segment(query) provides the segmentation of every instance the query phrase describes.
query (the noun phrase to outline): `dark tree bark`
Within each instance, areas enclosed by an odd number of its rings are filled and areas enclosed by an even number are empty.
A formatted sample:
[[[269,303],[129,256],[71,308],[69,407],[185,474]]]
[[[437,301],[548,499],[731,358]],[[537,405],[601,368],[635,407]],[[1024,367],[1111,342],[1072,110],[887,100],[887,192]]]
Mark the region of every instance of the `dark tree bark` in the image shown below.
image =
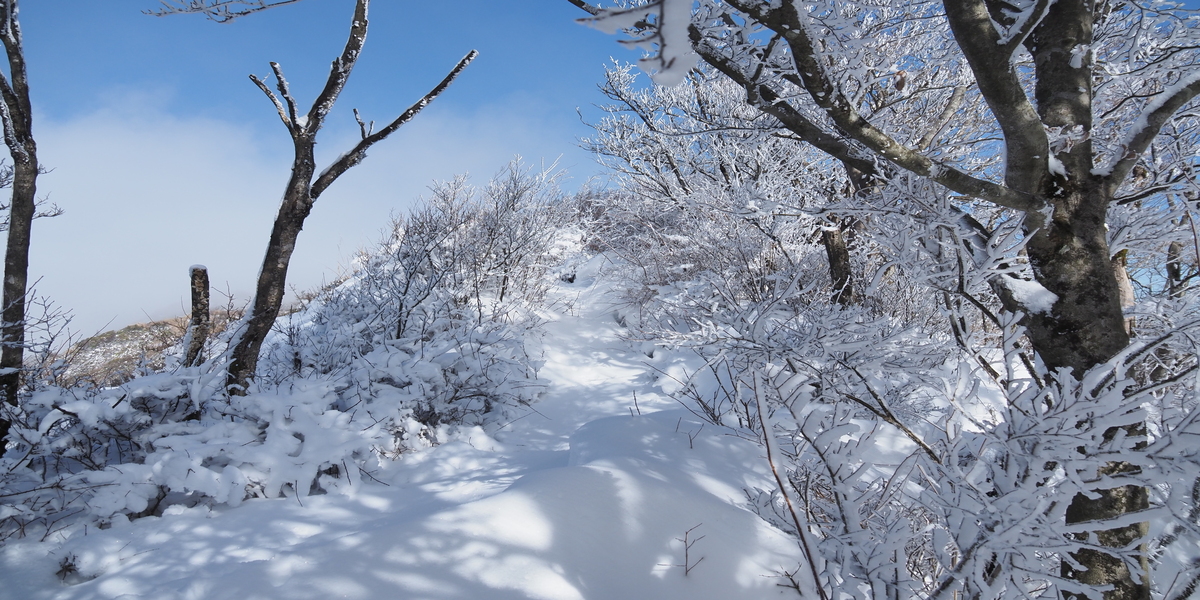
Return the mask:
[[[210,285],[207,269],[201,265],[193,265],[190,270],[191,314],[186,336],[185,366],[199,366],[204,360],[203,349],[211,331],[210,297]]]
[[[1184,284],[1184,278],[1182,272],[1182,264],[1183,244],[1177,241],[1173,241],[1168,244],[1167,254],[1166,269],[1169,296],[1176,299],[1181,298],[1185,289]]]
[[[843,232],[840,225],[822,228],[822,241],[828,260],[833,292],[833,301],[844,306],[854,304],[858,301],[854,288],[850,256]]]
[[[32,132],[32,115],[21,31],[18,20],[18,0],[0,0],[0,38],[4,46],[9,68],[9,79],[0,74],[0,118],[3,122],[3,133],[13,161],[12,191],[4,269],[2,323],[0,327],[0,393],[7,404],[15,406],[18,401],[23,363],[26,300],[31,226],[36,210],[36,182],[39,171],[35,142]],[[0,444],[9,431],[9,421],[0,418]]]
[[[334,61],[324,87],[306,114],[301,115],[278,63],[271,63],[278,95],[261,79],[251,74],[251,79],[271,100],[293,140],[294,156],[292,170],[272,232],[258,280],[251,311],[240,325],[232,344],[227,384],[231,393],[244,394],[255,372],[261,346],[279,313],[284,295],[287,270],[299,233],[316,200],[337,178],[364,159],[369,148],[399,129],[446,89],[478,54],[473,50],[432,90],[388,125],[378,131],[360,119],[361,141],[321,172],[316,171],[314,152],[317,135],[347,81],[365,42],[368,23],[367,16],[370,0],[357,0],[350,33],[342,54]]]

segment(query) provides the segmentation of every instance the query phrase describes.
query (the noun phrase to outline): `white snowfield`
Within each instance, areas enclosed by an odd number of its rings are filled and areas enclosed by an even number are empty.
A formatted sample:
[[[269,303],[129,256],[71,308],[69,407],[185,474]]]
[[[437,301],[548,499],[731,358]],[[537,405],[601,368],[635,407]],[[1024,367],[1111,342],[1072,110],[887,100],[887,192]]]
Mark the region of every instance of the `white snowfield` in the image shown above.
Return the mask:
[[[801,555],[793,540],[744,508],[747,491],[773,487],[760,447],[700,420],[655,388],[655,370],[669,367],[621,338],[621,329],[593,271],[554,291],[565,309],[546,324],[542,341],[545,363],[538,376],[550,384],[548,393],[523,417],[490,436],[479,430],[396,462],[374,482],[367,479],[350,494],[249,501],[235,509],[171,508],[162,518],[151,517],[56,544],[26,541],[11,544],[0,552],[0,598],[7,600],[159,600],[372,599],[447,600],[752,599],[796,596],[783,573],[795,571]],[[64,559],[75,565],[76,572],[59,572]]]

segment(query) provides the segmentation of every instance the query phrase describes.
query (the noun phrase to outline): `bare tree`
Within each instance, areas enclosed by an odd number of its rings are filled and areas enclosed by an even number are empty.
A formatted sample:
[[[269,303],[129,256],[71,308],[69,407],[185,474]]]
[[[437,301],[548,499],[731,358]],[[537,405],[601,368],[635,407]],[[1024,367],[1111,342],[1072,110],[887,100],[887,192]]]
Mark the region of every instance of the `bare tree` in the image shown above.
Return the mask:
[[[31,225],[36,212],[36,182],[39,172],[35,141],[32,132],[32,115],[26,66],[18,17],[18,0],[0,0],[0,40],[3,44],[9,68],[8,78],[0,74],[0,119],[3,123],[3,133],[13,161],[12,192],[9,213],[2,299],[2,321],[0,329],[0,391],[3,401],[13,406],[17,405],[24,351],[25,317]],[[8,434],[9,422],[0,418],[0,441]]]
[[[472,49],[439,84],[389,124],[376,131],[373,123],[365,123],[355,111],[360,128],[361,140],[322,171],[317,172],[314,152],[318,133],[345,85],[362,50],[367,34],[369,0],[357,0],[348,40],[341,55],[333,62],[325,85],[307,112],[302,114],[290,90],[279,63],[270,63],[276,83],[274,92],[264,79],[251,75],[251,79],[271,101],[292,138],[295,151],[292,170],[272,232],[258,281],[251,311],[237,330],[231,344],[228,384],[232,393],[244,393],[255,372],[262,344],[279,313],[285,291],[287,270],[299,233],[316,200],[339,177],[366,157],[367,150],[399,129],[444,91],[478,54]]]

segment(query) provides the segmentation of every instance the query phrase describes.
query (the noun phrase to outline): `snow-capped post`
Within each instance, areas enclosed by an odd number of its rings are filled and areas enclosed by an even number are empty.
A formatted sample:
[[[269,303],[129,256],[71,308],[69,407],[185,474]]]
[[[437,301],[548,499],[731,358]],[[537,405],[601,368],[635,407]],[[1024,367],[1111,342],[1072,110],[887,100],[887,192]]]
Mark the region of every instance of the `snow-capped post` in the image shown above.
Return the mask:
[[[203,348],[211,331],[210,298],[210,286],[207,268],[202,265],[194,265],[190,268],[191,314],[184,343],[186,351],[184,365],[189,366],[197,366],[203,362]]]
[[[18,0],[0,0],[0,40],[3,44],[9,68],[8,78],[0,72],[0,119],[3,123],[4,139],[13,160],[11,207],[9,213],[2,300],[3,306],[0,330],[0,392],[6,404],[17,405],[24,355],[25,318],[31,224],[36,212],[36,181],[39,171],[35,142],[32,132],[32,114],[20,26],[18,20]],[[0,454],[4,454],[3,441],[9,429],[9,422],[0,417]]]
[[[291,174],[270,238],[258,280],[251,310],[238,326],[230,345],[227,386],[232,394],[244,394],[255,372],[262,344],[279,313],[283,298],[288,267],[300,231],[317,198],[340,176],[365,158],[367,150],[399,129],[444,91],[478,54],[475,50],[470,51],[440,83],[393,121],[377,131],[359,118],[362,140],[322,171],[316,172],[314,152],[317,135],[344,87],[361,52],[367,35],[369,0],[357,0],[348,39],[341,55],[333,61],[327,82],[307,113],[301,114],[279,63],[270,63],[278,94],[261,78],[251,74],[251,79],[271,101],[292,138],[295,152]]]

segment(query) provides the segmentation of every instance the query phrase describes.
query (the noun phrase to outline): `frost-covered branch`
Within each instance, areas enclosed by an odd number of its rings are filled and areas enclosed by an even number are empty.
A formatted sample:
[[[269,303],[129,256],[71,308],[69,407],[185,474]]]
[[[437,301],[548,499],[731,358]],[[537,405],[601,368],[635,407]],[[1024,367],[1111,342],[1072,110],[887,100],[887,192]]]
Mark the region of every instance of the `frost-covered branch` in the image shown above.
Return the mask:
[[[274,7],[296,3],[301,0],[160,0],[163,8],[142,11],[146,14],[157,16],[164,16],[176,14],[202,14],[214,21],[221,23],[229,22],[241,17]]]
[[[812,100],[832,118],[840,128],[883,158],[913,173],[927,177],[957,192],[1023,211],[1036,210],[1040,204],[1025,192],[971,176],[949,165],[941,164],[902,144],[862,116],[840,90],[822,63],[821,54],[795,6],[789,3],[771,6],[749,0],[730,0],[728,3],[787,40],[797,72]]]
[[[1123,144],[1124,155],[1115,156],[1112,163],[1103,171],[1107,171],[1105,179],[1114,191],[1126,178],[1142,155],[1158,135],[1161,129],[1168,120],[1200,93],[1200,69],[1174,86],[1165,90],[1145,107],[1141,115],[1131,127]]]
[[[294,134],[296,130],[293,117],[289,116],[289,111],[270,88],[267,83],[254,74],[248,76],[254,84],[266,95],[276,108],[283,124]],[[275,76],[279,77],[282,74],[278,71]],[[276,67],[277,63],[271,63],[272,67]],[[280,87],[285,88],[284,84],[280,83]],[[290,100],[288,105],[291,106]]]
[[[368,25],[368,12],[369,0],[357,0],[347,41],[340,56],[332,62],[329,75],[323,88],[314,101],[303,124],[299,127],[307,133],[315,134],[323,126],[325,117],[332,108],[349,78],[350,74],[358,59],[366,40]]]

